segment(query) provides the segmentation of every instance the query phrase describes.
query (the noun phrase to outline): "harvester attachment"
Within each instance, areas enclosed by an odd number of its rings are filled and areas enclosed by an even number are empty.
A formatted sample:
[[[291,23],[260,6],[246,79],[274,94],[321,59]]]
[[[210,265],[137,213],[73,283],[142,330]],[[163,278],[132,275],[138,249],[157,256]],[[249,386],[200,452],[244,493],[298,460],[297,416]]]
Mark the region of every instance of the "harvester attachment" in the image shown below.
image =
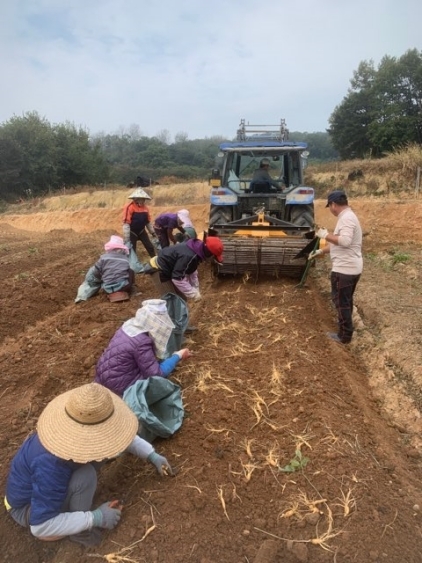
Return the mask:
[[[223,264],[215,264],[215,271],[216,275],[233,274],[247,274],[255,276],[264,275],[286,276],[296,278],[301,278],[306,268],[307,262],[307,256],[296,257],[309,243],[309,227],[301,227],[266,214],[262,212],[229,223],[213,225],[212,232],[218,234],[224,243]]]

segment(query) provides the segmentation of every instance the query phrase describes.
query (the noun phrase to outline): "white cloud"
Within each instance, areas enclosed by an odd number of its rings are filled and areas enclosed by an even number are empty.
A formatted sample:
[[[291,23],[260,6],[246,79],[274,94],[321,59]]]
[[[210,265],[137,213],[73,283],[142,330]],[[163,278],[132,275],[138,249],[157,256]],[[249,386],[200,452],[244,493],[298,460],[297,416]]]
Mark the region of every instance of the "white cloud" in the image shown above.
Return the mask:
[[[0,71],[3,81],[0,97],[0,122],[34,109],[52,122],[70,121],[86,127],[93,133],[99,131],[112,132],[137,122],[144,134],[150,135],[167,128],[173,135],[180,131],[187,132],[190,138],[220,135],[233,136],[241,117],[253,122],[277,123],[285,117],[290,130],[321,131],[327,127],[330,114],[346,94],[354,71],[362,60],[373,59],[376,65],[386,55],[399,57],[412,47],[421,50],[419,23],[422,13],[422,4],[417,0],[404,0],[400,3],[382,0],[348,2],[335,0],[304,0],[300,3],[268,0],[165,0],[155,3],[143,0],[102,1],[98,0],[17,0],[0,6]]]

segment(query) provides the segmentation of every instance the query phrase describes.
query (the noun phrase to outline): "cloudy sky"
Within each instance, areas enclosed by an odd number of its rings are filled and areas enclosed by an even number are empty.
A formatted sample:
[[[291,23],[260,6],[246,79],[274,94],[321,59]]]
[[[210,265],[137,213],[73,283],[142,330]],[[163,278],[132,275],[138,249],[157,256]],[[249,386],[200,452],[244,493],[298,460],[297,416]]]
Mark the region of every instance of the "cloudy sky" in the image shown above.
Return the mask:
[[[89,130],[92,134],[128,131],[132,124],[138,124],[142,133],[149,137],[168,129],[172,139],[176,133],[186,133],[190,139],[222,135],[229,138],[234,136],[241,117],[252,123],[276,124],[284,117],[291,131],[325,131],[331,113],[347,93],[353,73],[361,61],[372,59],[377,66],[384,55],[399,57],[412,47],[422,51],[422,0],[61,0],[2,0],[0,4],[0,123],[29,111],[36,111],[52,123],[72,122]]]

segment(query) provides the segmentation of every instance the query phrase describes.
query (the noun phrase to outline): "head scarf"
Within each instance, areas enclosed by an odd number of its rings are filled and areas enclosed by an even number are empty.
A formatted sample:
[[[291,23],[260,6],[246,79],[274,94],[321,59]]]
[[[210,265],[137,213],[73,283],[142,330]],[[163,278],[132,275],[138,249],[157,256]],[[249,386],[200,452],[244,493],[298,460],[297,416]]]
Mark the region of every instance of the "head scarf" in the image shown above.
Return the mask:
[[[133,337],[141,333],[148,333],[153,341],[156,355],[160,359],[164,359],[168,341],[175,326],[172,321],[167,311],[166,301],[159,299],[150,299],[142,302],[142,307],[138,309],[135,316],[124,323],[122,329],[128,336]]]
[[[193,224],[190,218],[190,214],[188,210],[186,209],[182,209],[177,212],[177,215],[179,219],[180,219],[182,223],[184,228],[188,227],[193,228]]]

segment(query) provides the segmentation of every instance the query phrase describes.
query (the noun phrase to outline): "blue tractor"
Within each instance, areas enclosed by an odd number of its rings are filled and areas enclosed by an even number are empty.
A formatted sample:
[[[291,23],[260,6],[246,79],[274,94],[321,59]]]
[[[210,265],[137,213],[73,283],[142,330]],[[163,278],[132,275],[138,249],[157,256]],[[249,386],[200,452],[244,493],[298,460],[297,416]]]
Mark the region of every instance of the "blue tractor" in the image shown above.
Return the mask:
[[[218,274],[268,274],[280,276],[302,277],[306,267],[306,255],[302,252],[314,235],[314,189],[304,185],[303,174],[308,154],[306,143],[289,141],[285,121],[281,120],[279,125],[249,125],[242,119],[237,134],[237,140],[220,144],[216,164],[210,179],[211,189],[209,223],[209,232],[221,237],[224,244],[223,264],[216,266]]]

